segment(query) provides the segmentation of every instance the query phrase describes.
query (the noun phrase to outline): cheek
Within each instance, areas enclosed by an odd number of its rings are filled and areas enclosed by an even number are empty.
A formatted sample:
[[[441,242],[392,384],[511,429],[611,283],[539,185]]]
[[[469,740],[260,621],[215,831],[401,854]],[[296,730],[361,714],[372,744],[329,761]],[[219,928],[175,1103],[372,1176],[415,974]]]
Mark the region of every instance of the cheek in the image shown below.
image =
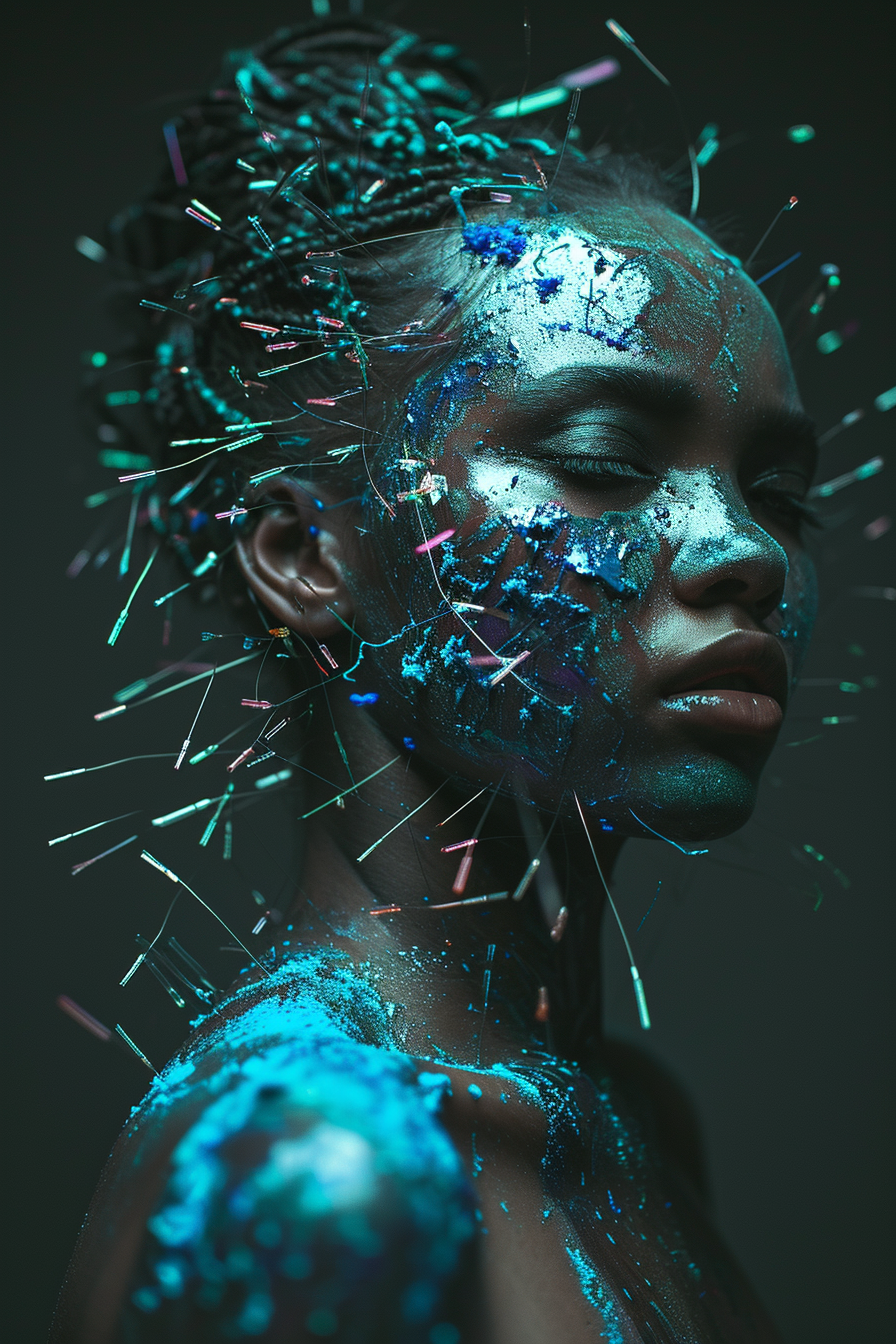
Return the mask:
[[[814,563],[805,551],[800,550],[795,555],[791,555],[784,597],[779,607],[780,625],[778,636],[790,646],[792,653],[792,669],[793,679],[797,677],[805,657],[814,627],[818,604],[817,578]]]
[[[640,609],[653,579],[660,547],[653,510],[607,513],[595,519],[574,516],[549,495],[557,486],[539,474],[491,459],[470,463],[466,489],[452,489],[446,505],[455,534],[418,560],[414,619],[441,597],[435,581],[451,602],[465,604],[462,622],[450,614],[420,635],[401,663],[405,689],[420,695],[424,686],[430,710],[437,698],[450,706],[453,725],[461,718],[481,737],[493,718],[512,715],[517,723],[543,724],[555,759],[559,739],[566,738],[585,701],[608,715],[626,708],[643,658],[634,612]],[[513,677],[498,675],[523,654]],[[447,518],[444,513],[426,528],[441,529]]]

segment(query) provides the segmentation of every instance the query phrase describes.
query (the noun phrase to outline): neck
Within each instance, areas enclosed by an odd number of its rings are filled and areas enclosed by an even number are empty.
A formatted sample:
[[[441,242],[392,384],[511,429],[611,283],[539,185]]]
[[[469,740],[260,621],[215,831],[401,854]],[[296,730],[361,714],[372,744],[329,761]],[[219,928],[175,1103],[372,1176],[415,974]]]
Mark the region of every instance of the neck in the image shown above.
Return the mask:
[[[600,926],[605,896],[582,822],[568,799],[557,815],[540,813],[507,780],[464,784],[426,765],[415,753],[398,752],[367,715],[357,714],[336,726],[353,767],[351,780],[332,739],[313,745],[314,774],[336,782],[334,787],[313,783],[302,811],[306,813],[385,766],[381,773],[307,819],[301,880],[294,914],[299,947],[330,947],[346,952],[394,1011],[395,1034],[402,1048],[415,1055],[469,1067],[485,1066],[539,1050],[578,1060],[595,1051],[601,1036]],[[597,833],[591,838],[604,876],[608,881],[622,841]],[[435,907],[505,892],[510,894],[495,901]],[[520,899],[513,899],[528,872],[532,877]]]

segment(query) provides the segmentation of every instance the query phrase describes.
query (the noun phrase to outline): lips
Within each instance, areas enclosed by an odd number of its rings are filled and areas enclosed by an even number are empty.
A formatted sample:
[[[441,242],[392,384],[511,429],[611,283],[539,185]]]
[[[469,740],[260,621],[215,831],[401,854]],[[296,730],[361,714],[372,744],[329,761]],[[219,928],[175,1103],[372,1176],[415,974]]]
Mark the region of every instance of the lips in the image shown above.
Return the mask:
[[[758,632],[734,631],[678,663],[660,692],[660,704],[666,713],[687,718],[688,725],[741,735],[763,735],[775,733],[780,727],[788,696],[789,678],[787,662],[781,646],[773,636]]]

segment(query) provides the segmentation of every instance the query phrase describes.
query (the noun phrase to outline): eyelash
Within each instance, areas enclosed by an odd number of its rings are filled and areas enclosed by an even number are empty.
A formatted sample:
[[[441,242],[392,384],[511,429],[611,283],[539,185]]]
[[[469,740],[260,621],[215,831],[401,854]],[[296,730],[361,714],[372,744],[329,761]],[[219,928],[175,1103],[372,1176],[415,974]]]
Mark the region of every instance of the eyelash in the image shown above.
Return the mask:
[[[780,514],[796,522],[818,529],[823,526],[819,513],[813,506],[785,491],[776,489],[770,485],[757,485],[752,488],[751,493],[752,497],[762,502]]]
[[[554,459],[555,465],[570,475],[609,479],[619,483],[626,482],[632,485],[649,482],[653,478],[652,473],[623,457],[582,455],[559,456]],[[786,490],[776,489],[772,483],[760,481],[754,484],[750,491],[752,498],[764,504],[793,525],[819,528],[823,526],[819,513],[814,507]]]
[[[646,482],[652,479],[652,474],[638,467],[624,458],[576,455],[555,458],[556,465],[571,475],[581,475],[593,477],[609,477],[617,480],[626,480],[632,482]]]

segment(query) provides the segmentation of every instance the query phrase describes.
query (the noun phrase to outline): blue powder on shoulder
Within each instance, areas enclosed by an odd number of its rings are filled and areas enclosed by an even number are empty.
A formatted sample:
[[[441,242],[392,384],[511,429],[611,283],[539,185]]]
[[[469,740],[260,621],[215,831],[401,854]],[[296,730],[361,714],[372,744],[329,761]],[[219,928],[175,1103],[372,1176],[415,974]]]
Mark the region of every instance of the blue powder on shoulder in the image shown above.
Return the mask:
[[[624,1344],[624,1339],[615,1302],[611,1293],[603,1282],[596,1269],[578,1248],[567,1245],[566,1252],[577,1274],[583,1295],[589,1303],[601,1312],[605,1328],[604,1337],[612,1344]]]
[[[466,225],[463,230],[463,249],[478,255],[483,266],[489,259],[493,259],[496,263],[511,266],[517,263],[525,251],[528,239],[520,223],[512,220],[501,224],[478,223]]]
[[[417,1344],[419,1328],[434,1320],[473,1228],[473,1197],[458,1154],[436,1116],[451,1087],[448,1076],[432,1072],[416,1075],[410,1060],[396,1049],[385,1003],[344,954],[308,950],[274,971],[259,998],[259,985],[250,981],[234,990],[196,1041],[155,1080],[135,1122],[139,1127],[204,1091],[207,1100],[173,1150],[166,1189],[151,1218],[131,1309],[155,1319],[190,1302],[215,1313],[225,1336],[239,1339],[263,1334],[275,1316],[280,1282],[300,1280],[307,1284],[310,1309],[337,1313],[340,1330],[363,1309],[371,1282],[391,1276],[395,1315],[388,1324],[395,1344]],[[259,1150],[247,1166],[239,1156],[246,1138]],[[236,1016],[222,1010],[239,1006]]]

